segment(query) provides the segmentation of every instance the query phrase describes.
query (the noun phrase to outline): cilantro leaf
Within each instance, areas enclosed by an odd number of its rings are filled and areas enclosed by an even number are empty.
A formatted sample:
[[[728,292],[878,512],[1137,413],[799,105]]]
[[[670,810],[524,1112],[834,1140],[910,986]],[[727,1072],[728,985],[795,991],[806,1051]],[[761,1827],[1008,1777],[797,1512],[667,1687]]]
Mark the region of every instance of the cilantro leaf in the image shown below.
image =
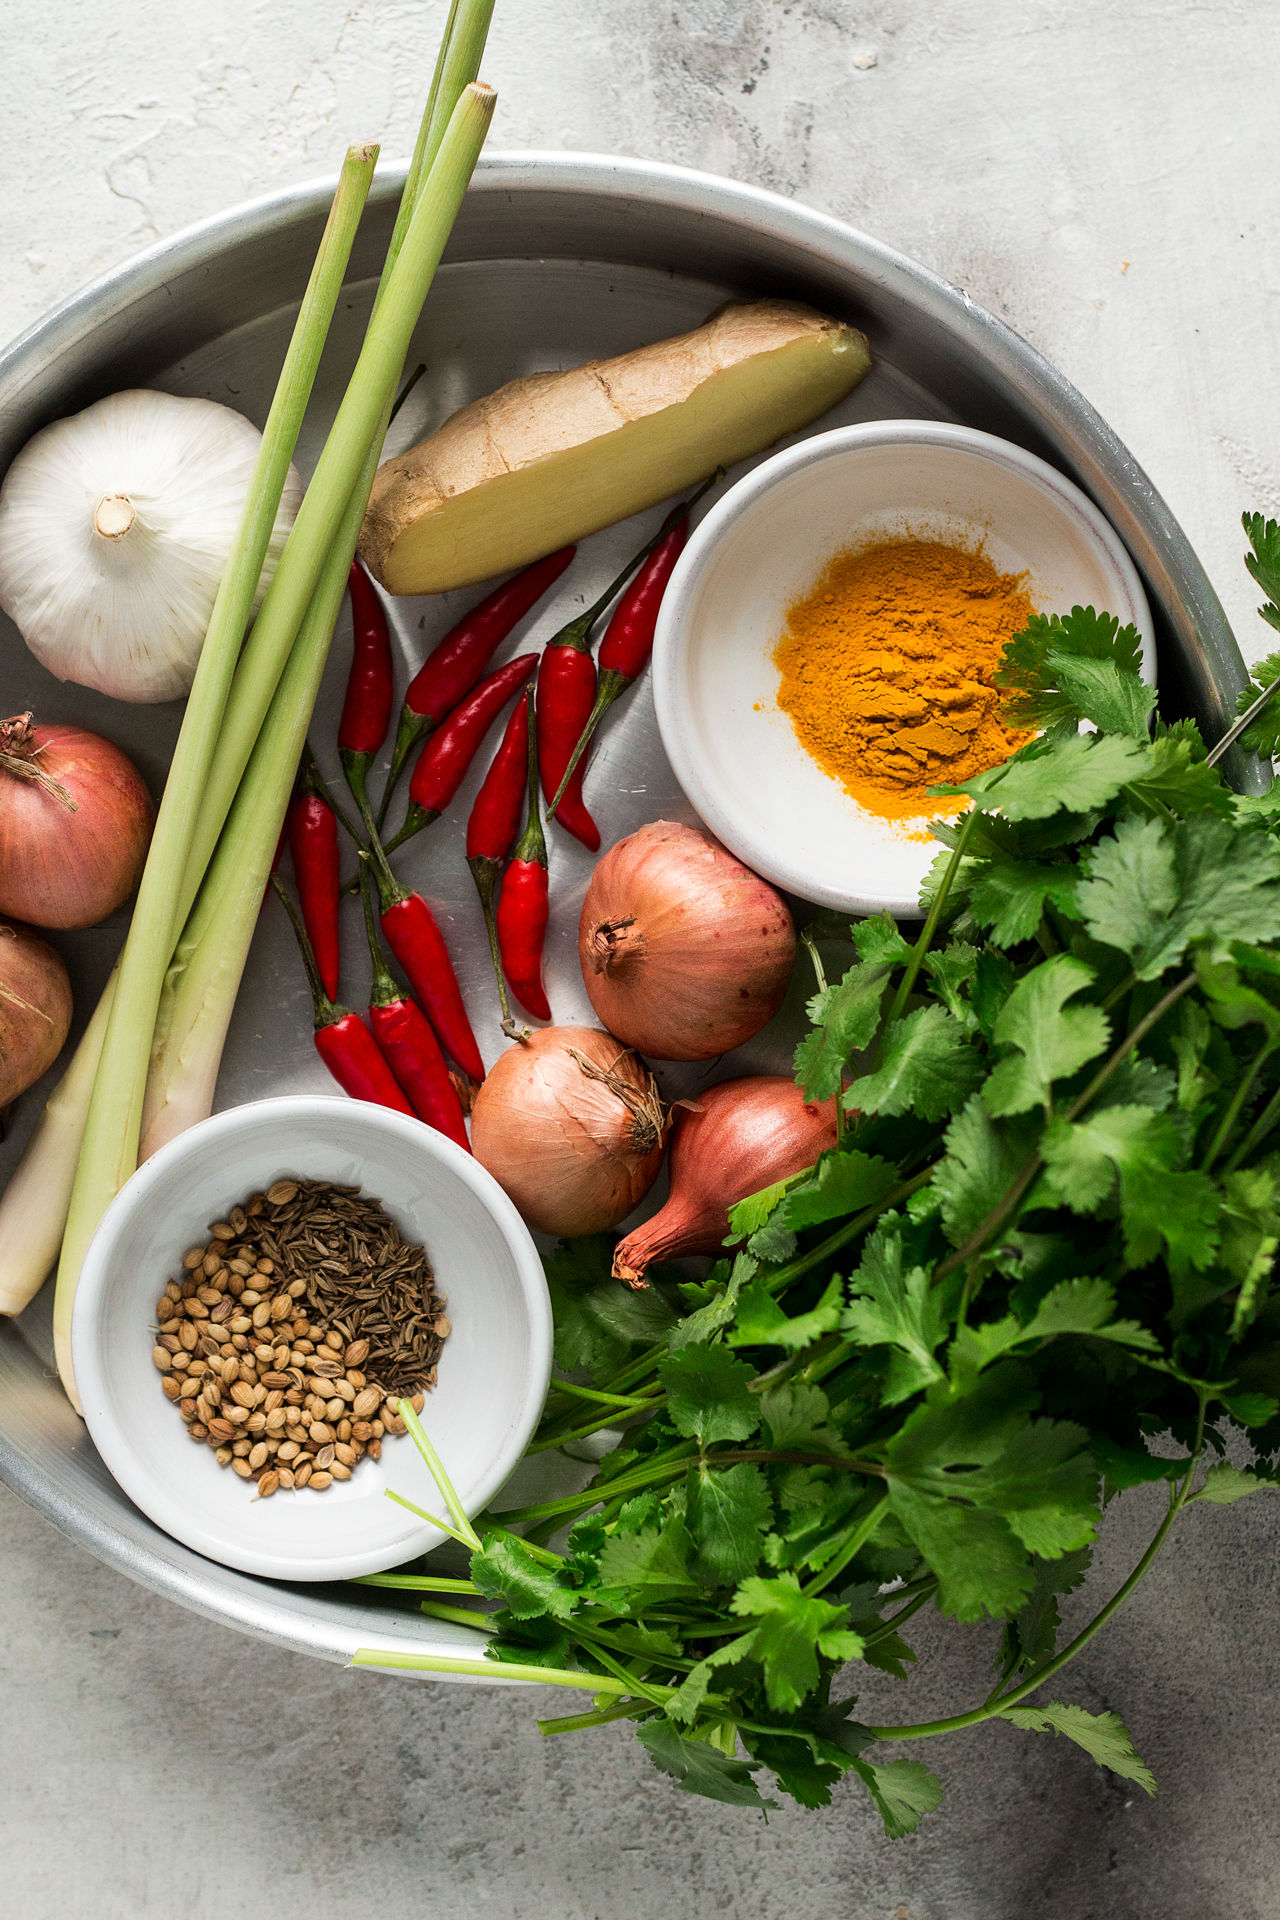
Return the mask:
[[[599,1570],[601,1592],[614,1597],[618,1611],[637,1614],[648,1608],[691,1596],[699,1590],[688,1564],[688,1534],[679,1518],[670,1521],[660,1532],[656,1527],[644,1527],[636,1532],[616,1532],[608,1538],[600,1555]]]
[[[1025,1678],[1053,1657],[1057,1649],[1057,1635],[1061,1624],[1057,1598],[1078,1588],[1085,1578],[1092,1559],[1091,1548],[1086,1548],[1062,1555],[1058,1560],[1040,1560],[1035,1565],[1035,1587],[1028,1602],[1006,1627],[997,1664],[1002,1681],[1020,1671]]]
[[[1229,820],[1233,816],[1235,799],[1216,766],[1206,765],[1202,747],[1198,758],[1192,741],[1169,732],[1152,742],[1149,768],[1126,785],[1125,795],[1155,809],[1167,808],[1184,817],[1210,813]]]
[[[837,1275],[832,1278],[816,1305],[807,1312],[792,1316],[786,1315],[763,1282],[757,1280],[739,1297],[734,1325],[727,1336],[729,1346],[769,1345],[782,1347],[786,1352],[798,1352],[840,1325],[843,1306],[843,1280]]]
[[[1016,1614],[1027,1601],[1035,1583],[1026,1555],[1000,1515],[931,1494],[920,1493],[896,1480],[890,1480],[890,1503],[894,1512],[938,1579],[937,1602],[940,1611],[963,1622],[978,1621],[985,1611],[998,1618]]]
[[[1275,520],[1264,520],[1263,515],[1244,513],[1242,523],[1253,551],[1245,556],[1246,568],[1263,590],[1270,602],[1280,604],[1280,527]],[[1280,614],[1269,623],[1280,626]]]
[[[808,1449],[839,1454],[843,1446],[841,1435],[826,1424],[831,1409],[826,1396],[816,1385],[800,1383],[772,1387],[759,1396],[760,1415],[767,1430],[774,1450]]]
[[[912,953],[911,944],[902,936],[893,917],[886,912],[853,924],[850,930],[850,936],[862,962],[896,965],[903,963]]]
[[[887,964],[859,964],[850,969],[841,981],[811,998],[807,1010],[816,1030],[800,1043],[795,1056],[795,1075],[808,1100],[824,1100],[839,1092],[842,1073],[851,1055],[868,1047],[879,1025],[882,999],[892,967]]]
[[[1204,1483],[1198,1491],[1191,1496],[1191,1500],[1204,1500],[1216,1505],[1229,1505],[1242,1498],[1260,1491],[1278,1491],[1276,1481],[1263,1478],[1254,1473],[1238,1469],[1226,1463],[1219,1463],[1209,1468]]]
[[[967,795],[982,807],[998,808],[1007,819],[1016,821],[1041,819],[1065,809],[1082,813],[1107,804],[1149,765],[1149,748],[1121,736],[1072,734],[1065,738],[1036,742],[997,767],[956,786],[929,789],[940,794]]]
[[[921,1762],[902,1760],[878,1766],[855,1758],[852,1768],[864,1782],[882,1819],[886,1835],[892,1839],[904,1838],[916,1830],[921,1816],[936,1809],[943,1797],[942,1783]]]
[[[1080,718],[1093,722],[1104,734],[1124,734],[1147,742],[1150,716],[1156,700],[1155,687],[1144,684],[1134,672],[1122,672],[1112,660],[1096,660],[1052,651],[1046,658],[1046,669]]]
[[[780,1224],[793,1231],[820,1224],[878,1204],[888,1194],[899,1179],[898,1170],[890,1161],[852,1149],[824,1153],[811,1175],[790,1186],[776,1213]]]
[[[1099,1007],[1064,1009],[1065,1003],[1093,982],[1094,970],[1072,955],[1060,954],[1036,967],[1021,980],[1005,1004],[994,1026],[995,1043],[1018,1050],[997,1062],[982,1092],[988,1111],[996,1117],[1021,1112],[1047,1099],[1053,1080],[1068,1077],[1106,1048],[1110,1032],[1109,1022]]]
[[[1218,1223],[1223,1209],[1223,1195],[1209,1174],[1176,1170],[1184,1151],[1182,1134],[1174,1117],[1143,1107],[1111,1107],[1095,1112],[1075,1124],[1056,1119],[1046,1130],[1041,1143],[1048,1186],[1076,1212],[1093,1212],[1107,1196],[1113,1183],[1113,1167],[1119,1174],[1126,1261],[1133,1266],[1147,1265],[1165,1247],[1172,1265],[1202,1269],[1212,1262],[1219,1243]]]
[[[694,1573],[704,1586],[732,1585],[744,1578],[761,1559],[763,1536],[772,1519],[772,1503],[764,1473],[755,1465],[744,1461],[726,1469],[713,1469],[704,1460],[689,1472],[685,1519],[696,1549]]]
[[[565,1620],[574,1610],[576,1602],[574,1591],[562,1584],[556,1571],[536,1559],[515,1535],[496,1531],[485,1538],[482,1549],[471,1554],[470,1576],[482,1593],[491,1598],[502,1598],[509,1612],[519,1621],[543,1615]]]
[[[1065,663],[1091,661],[1110,663],[1117,676],[1137,680],[1141,663],[1141,640],[1132,624],[1120,629],[1118,617],[1075,605],[1067,616],[1033,614],[1026,627],[1007,643],[993,681],[1009,695],[1001,710],[1007,725],[1045,727],[1080,718],[1082,710],[1070,688],[1059,682]]]
[[[990,1465],[978,1466],[955,1478],[956,1490],[983,1507],[999,1512],[1015,1535],[1032,1554],[1049,1559],[1089,1544],[1094,1539],[1098,1487],[1096,1470],[1084,1447],[1088,1435],[1074,1423],[1037,1420],[1024,1427],[1010,1446]]]
[[[931,1003],[893,1022],[886,1032],[881,1062],[876,1072],[853,1081],[843,1099],[849,1111],[896,1114],[911,1112],[929,1121],[944,1118],[963,1104],[982,1079],[982,1064],[963,1026],[941,1007]]]
[[[754,1622],[751,1657],[762,1666],[767,1700],[778,1711],[796,1711],[820,1678],[819,1656],[842,1662],[860,1657],[863,1645],[861,1637],[848,1629],[846,1608],[803,1593],[796,1575],[789,1572],[771,1577],[755,1575],[742,1582],[729,1605],[732,1613]]]
[[[897,1234],[881,1230],[869,1239],[861,1265],[849,1284],[855,1295],[845,1312],[842,1326],[857,1342],[868,1347],[884,1344],[895,1349],[882,1391],[882,1403],[890,1407],[944,1376],[933,1355],[947,1328],[940,1291],[931,1288],[929,1272],[918,1265],[903,1273],[901,1239]]]
[[[637,1729],[637,1737],[659,1769],[671,1776],[679,1790],[735,1805],[764,1809],[778,1806],[776,1801],[763,1799],[751,1777],[756,1765],[726,1755],[706,1742],[683,1737],[668,1719],[658,1717],[644,1723]]]
[[[988,1115],[980,1095],[975,1095],[949,1126],[945,1138],[947,1154],[934,1171],[933,1185],[942,1197],[942,1216],[949,1240],[959,1247],[995,1208],[1023,1168],[1028,1154]]]
[[[663,1338],[678,1318],[660,1290],[654,1287],[635,1292],[610,1276],[614,1242],[609,1235],[591,1235],[560,1243],[554,1255],[543,1259],[554,1315],[556,1364],[566,1373],[583,1366],[597,1378],[617,1366],[637,1341],[650,1345]]]
[[[659,1364],[658,1372],[668,1395],[668,1414],[678,1433],[697,1438],[702,1447],[720,1440],[745,1441],[756,1429],[760,1420],[760,1401],[748,1389],[755,1372],[721,1346],[693,1345],[670,1354]]]
[[[958,1333],[950,1351],[953,1376],[979,1371],[1013,1349],[1066,1334],[1087,1334],[1141,1351],[1162,1351],[1154,1334],[1133,1320],[1112,1320],[1116,1304],[1114,1288],[1102,1278],[1082,1278],[1059,1283],[1044,1297],[1030,1321],[1024,1325],[1013,1315],[977,1326],[968,1324]]]
[[[1122,1778],[1132,1780],[1151,1796],[1157,1791],[1154,1777],[1134,1749],[1129,1735],[1118,1715],[1112,1712],[1093,1715],[1076,1706],[1050,1702],[1042,1706],[1012,1706],[1001,1710],[1000,1716],[1025,1731],[1048,1731],[1068,1737],[1085,1750],[1095,1762]]]
[[[976,881],[969,894],[969,908],[976,923],[989,929],[989,939],[998,947],[1014,946],[1032,937],[1040,923],[1046,902],[1052,902],[1065,916],[1076,918],[1075,895],[1079,876],[1075,866],[1014,860],[990,864]]]
[[[962,994],[962,989],[973,979],[978,959],[978,950],[965,942],[954,941],[945,948],[932,950],[925,958],[925,967],[931,978],[936,992],[954,1018],[971,1029],[977,1022],[972,1008]]]
[[[1180,959],[1191,941],[1212,940],[1219,948],[1234,939],[1264,943],[1280,936],[1280,844],[1204,816],[1170,828],[1160,821],[1132,817],[1118,821],[1113,838],[1093,849],[1086,859],[1086,878],[1076,895],[1083,919],[1092,937],[1127,954],[1139,979],[1151,981]]]

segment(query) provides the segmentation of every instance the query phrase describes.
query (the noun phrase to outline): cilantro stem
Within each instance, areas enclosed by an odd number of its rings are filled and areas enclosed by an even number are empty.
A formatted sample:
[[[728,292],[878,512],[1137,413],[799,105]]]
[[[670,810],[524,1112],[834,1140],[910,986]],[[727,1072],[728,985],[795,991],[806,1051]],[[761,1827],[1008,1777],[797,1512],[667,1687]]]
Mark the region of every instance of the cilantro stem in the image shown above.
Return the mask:
[[[616,1406],[612,1413],[601,1413],[585,1424],[565,1430],[554,1430],[526,1447],[526,1454],[530,1455],[552,1448],[557,1448],[571,1440],[585,1438],[597,1432],[617,1425],[628,1416],[656,1411],[666,1404],[666,1394],[660,1394],[646,1399],[621,1403],[627,1411],[620,1413]]]
[[[613,1406],[626,1408],[643,1403],[634,1396],[627,1396],[605,1392],[581,1386],[575,1383],[553,1377],[550,1383],[549,1392],[564,1394],[607,1406]]]
[[[384,1488],[384,1496],[415,1514],[472,1551],[479,1543],[478,1538],[472,1538],[460,1532],[447,1522],[396,1493],[391,1488]]]
[[[420,1610],[425,1615],[464,1626],[487,1636],[492,1632],[491,1616],[472,1609],[451,1606],[427,1600],[420,1602]]]
[[[959,870],[971,833],[981,810],[972,806],[965,816],[951,857],[932,903],[921,934],[912,949],[885,1023],[886,1030],[901,1014],[931,945],[946,901]]]
[[[757,1462],[833,1466],[864,1476],[885,1477],[884,1464],[820,1452],[795,1449],[729,1449],[702,1456],[710,1464],[716,1465],[728,1462]]]
[[[514,1680],[571,1688],[596,1694],[604,1692],[633,1698],[636,1691],[635,1682],[615,1680],[609,1675],[561,1670],[483,1659],[397,1652],[372,1648],[359,1648],[348,1663],[353,1667],[384,1668],[473,1675],[489,1680]],[[663,1689],[665,1695],[675,1689]]]
[[[603,1483],[596,1481],[576,1494],[557,1500],[512,1510],[504,1510],[491,1516],[501,1524],[508,1526],[517,1522],[548,1519],[557,1516],[580,1512],[613,1499],[620,1493],[630,1493],[677,1477],[684,1472],[688,1458],[696,1452],[696,1444],[690,1441],[679,1446],[679,1459],[659,1466],[636,1469]]]
[[[920,1609],[930,1598],[936,1587],[936,1580],[871,1633],[865,1637],[864,1644],[868,1647],[872,1646],[896,1632],[897,1628]],[[885,1599],[892,1599],[894,1595],[887,1595]]]
[[[874,1531],[887,1507],[888,1497],[887,1491],[873,1505],[868,1512],[853,1527],[844,1543],[828,1563],[803,1589],[807,1598],[823,1591],[855,1557]]]
[[[353,1583],[382,1588],[426,1592],[479,1595],[479,1589],[471,1580],[393,1573],[380,1573],[356,1578]]]
[[[474,1550],[480,1550],[481,1540],[465,1511],[436,1451],[411,1403],[402,1397],[398,1402],[398,1411],[426,1464],[445,1502],[454,1526],[446,1529]]]
[[[622,1702],[616,1706],[590,1713],[540,1720],[536,1723],[541,1734],[545,1737],[594,1728],[619,1719],[634,1718],[651,1711],[650,1703],[645,1701],[636,1703]]]
[[[1242,1079],[1217,1128],[1201,1163],[1200,1171],[1208,1172],[1227,1141],[1262,1067],[1275,1051],[1277,1042],[1266,1043],[1255,1057],[1248,1071]]]
[[[1267,1136],[1280,1118],[1280,1089],[1279,1087],[1262,1112],[1254,1122],[1244,1140],[1236,1147],[1223,1168],[1224,1175],[1235,1171],[1240,1164]]]
[[[785,1265],[767,1278],[766,1283],[770,1292],[776,1295],[823,1261],[872,1223],[884,1211],[912,1193],[932,1176],[932,1167],[925,1169],[895,1187],[881,1200],[847,1221],[814,1248]]]

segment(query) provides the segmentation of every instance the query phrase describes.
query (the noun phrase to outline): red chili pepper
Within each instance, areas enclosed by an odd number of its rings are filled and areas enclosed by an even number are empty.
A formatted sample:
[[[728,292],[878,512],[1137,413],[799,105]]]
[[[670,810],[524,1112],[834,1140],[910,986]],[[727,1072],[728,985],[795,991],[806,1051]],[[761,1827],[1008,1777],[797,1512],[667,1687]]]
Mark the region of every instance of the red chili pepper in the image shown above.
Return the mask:
[[[643,672],[651,655],[659,610],[670,577],[688,538],[688,512],[720,476],[719,469],[687,502],[669,515],[635,578],[622,594],[600,646],[594,700],[554,787],[544,771],[544,789],[549,801],[547,820],[556,818],[575,832],[563,809],[581,792],[584,756],[601,718],[623,691]]]
[[[340,756],[350,790],[367,824],[371,824],[366,782],[375,758],[385,742],[391,716],[394,680],[389,633],[385,609],[374,585],[357,558],[352,564],[348,582],[353,617],[354,649],[338,736]]]
[[[391,767],[378,821],[380,829],[391,797],[412,747],[441,724],[474,685],[498,647],[569,565],[577,549],[571,545],[529,566],[492,592],[456,624],[432,651],[407,690],[401,712]]]
[[[503,970],[519,1003],[537,1018],[551,1019],[551,1011],[542,981],[543,948],[549,913],[549,882],[546,844],[540,817],[536,733],[530,729],[528,761],[528,822],[515,853],[504,871],[496,918],[497,935]]]
[[[560,794],[557,816],[561,825],[593,852],[601,846],[601,835],[581,795],[586,766],[582,754],[571,773],[568,766],[594,706],[596,694],[596,668],[587,649],[589,628],[585,624],[574,638],[557,637],[542,653],[537,685],[536,734],[544,790],[549,798]]]
[[[504,1031],[511,1032],[512,1025],[494,915],[494,896],[499,877],[519,831],[521,809],[526,789],[530,734],[530,697],[528,692],[511,714],[501,743],[475,801],[468,824],[466,846],[467,858],[481,903],[495,971]]]
[[[386,965],[375,927],[366,863],[362,860],[362,901],[373,970],[369,1020],[378,1045],[395,1078],[418,1117],[470,1152],[460,1100],[433,1030],[417,1004],[399,988]]]
[[[326,995],[333,1001],[339,988],[339,859],[337,824],[334,814],[313,773],[314,763],[308,753],[304,753],[297,786],[287,814],[287,830],[303,919]]]
[[[527,654],[517,657],[485,678],[461,703],[425,745],[415,767],[410,784],[410,801],[401,830],[384,846],[388,854],[438,817],[453,799],[493,721],[521,685],[528,680],[537,663],[537,655]]]
[[[315,1047],[332,1075],[349,1095],[411,1115],[412,1111],[371,1033],[356,1012],[335,1003],[325,991],[299,911],[279,880],[274,875],[271,882],[287,911],[302,954],[313,999]]]
[[[475,1083],[483,1080],[485,1071],[445,942],[426,900],[397,882],[386,862],[385,852],[375,838],[371,850],[380,900],[382,931],[419,999],[443,1048]]]

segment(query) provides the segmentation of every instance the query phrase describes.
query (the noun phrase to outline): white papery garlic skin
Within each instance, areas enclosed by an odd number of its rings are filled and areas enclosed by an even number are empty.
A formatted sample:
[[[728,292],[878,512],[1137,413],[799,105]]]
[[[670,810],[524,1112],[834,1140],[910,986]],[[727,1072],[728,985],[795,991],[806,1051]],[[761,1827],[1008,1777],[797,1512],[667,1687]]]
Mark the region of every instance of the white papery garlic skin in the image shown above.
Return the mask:
[[[151,704],[184,696],[192,684],[220,578],[230,552],[262,436],[246,418],[220,403],[144,390],[119,392],[38,432],[16,457],[0,489],[0,605],[18,627],[31,652],[60,680],[77,682],[126,701]],[[290,467],[253,610],[260,606],[301,501],[302,481]]]

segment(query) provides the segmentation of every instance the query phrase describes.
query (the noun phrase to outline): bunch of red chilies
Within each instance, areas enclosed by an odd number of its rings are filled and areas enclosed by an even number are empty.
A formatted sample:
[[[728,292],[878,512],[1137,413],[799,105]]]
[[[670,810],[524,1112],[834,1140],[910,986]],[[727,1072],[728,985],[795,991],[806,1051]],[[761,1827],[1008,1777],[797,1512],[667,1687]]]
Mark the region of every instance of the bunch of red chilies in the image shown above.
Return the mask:
[[[338,735],[339,755],[361,824],[351,821],[329,791],[309,746],[304,754],[277,861],[288,838],[301,910],[274,874],[272,879],[297,935],[313,996],[316,1048],[346,1093],[419,1117],[469,1151],[463,1113],[485,1071],[443,936],[427,902],[393,875],[387,856],[440,816],[453,800],[493,723],[519,694],[469,817],[466,848],[493,954],[504,1033],[519,1040],[506,991],[536,1019],[552,1018],[542,979],[542,951],[549,914],[548,859],[539,799],[539,783],[552,819],[594,852],[601,837],[581,794],[589,744],[602,716],[648,665],[662,596],[687,538],[689,512],[706,487],[673,513],[594,604],[555,634],[540,655],[525,653],[486,674],[493,654],[571,564],[576,549],[570,546],[527,567],[484,598],[435,647],[407,688],[377,817],[368,794],[368,778],[389,734],[394,695],[392,652],[384,604],[358,560],[349,575],[355,646]],[[369,1021],[338,1002],[340,873],[339,820],[355,844],[373,976]],[[388,808],[410,756],[418,748],[404,822],[392,838],[382,838]],[[386,964],[373,906],[376,891],[381,931],[417,998],[400,989]],[[591,632],[617,594],[619,599],[593,662]]]

